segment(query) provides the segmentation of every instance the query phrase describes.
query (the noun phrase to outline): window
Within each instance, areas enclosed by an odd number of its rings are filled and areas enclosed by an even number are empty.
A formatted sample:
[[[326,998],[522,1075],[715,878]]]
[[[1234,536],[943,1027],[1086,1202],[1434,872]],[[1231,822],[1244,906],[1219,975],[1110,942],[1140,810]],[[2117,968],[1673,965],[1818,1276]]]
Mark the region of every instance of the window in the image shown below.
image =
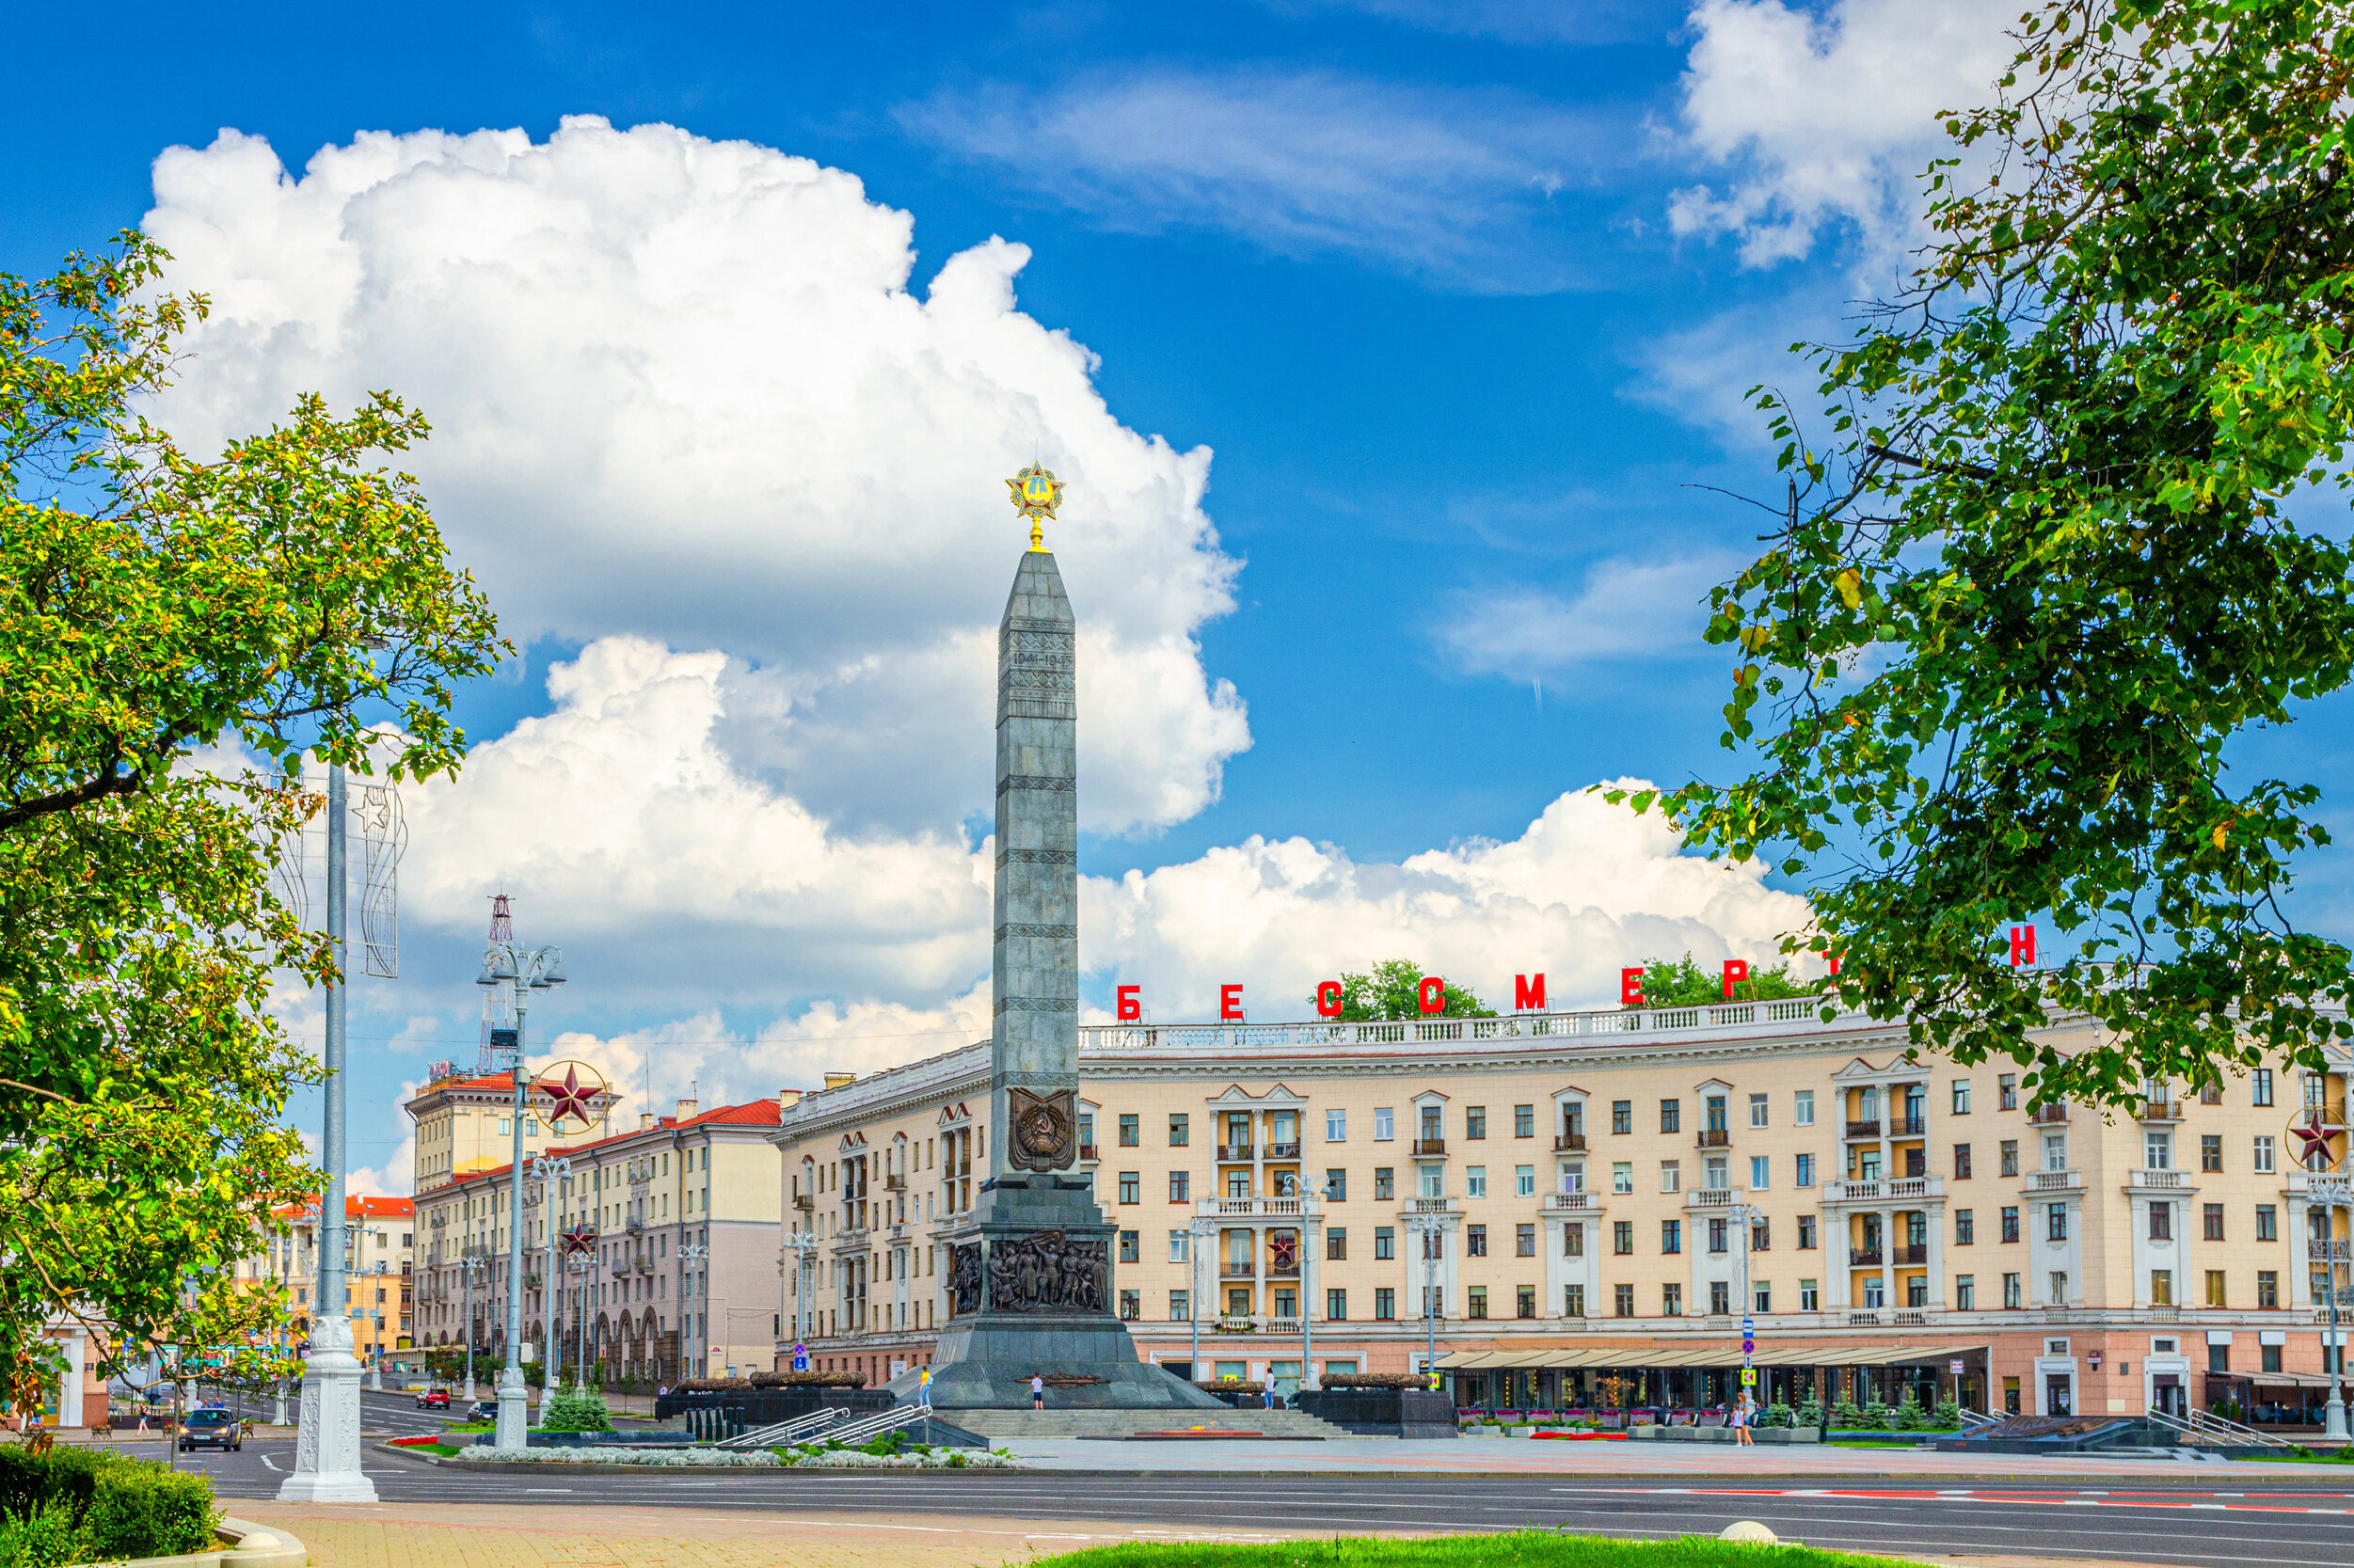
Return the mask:
[[[1467,1106],[1465,1127],[1467,1140],[1484,1140],[1487,1135],[1487,1112],[1485,1106]]]
[[[2252,1169],[2258,1173],[2272,1173],[2275,1169],[2275,1152],[2274,1138],[2269,1135],[2260,1135],[2253,1138],[2252,1154]]]
[[[1662,1314],[1669,1317],[1682,1316],[1682,1287],[1680,1283],[1671,1282],[1662,1285]]]
[[[1630,1284],[1614,1285],[1614,1307],[1615,1316],[1623,1318],[1634,1317],[1634,1287]]]
[[[1124,1171],[1118,1174],[1118,1202],[1124,1204],[1133,1204],[1140,1201],[1140,1173],[1132,1171]]]
[[[1766,1190],[1770,1188],[1770,1156],[1752,1156],[1750,1162],[1750,1177],[1749,1185],[1752,1190]]]
[[[1572,1223],[1564,1226],[1562,1232],[1564,1244],[1563,1253],[1564,1257],[1582,1258],[1584,1254],[1584,1227],[1583,1224]]]
[[[1227,1172],[1227,1196],[1235,1199],[1249,1198],[1251,1195],[1250,1186],[1250,1173],[1243,1168]]]
[[[1730,1312],[1729,1283],[1726,1281],[1710,1281],[1710,1311],[1711,1315],[1724,1316]]]
[[[1634,1252],[1633,1234],[1633,1222],[1623,1221],[1614,1221],[1614,1253],[1617,1255],[1630,1255]]]
[[[2173,1306],[2171,1270],[2155,1269],[2150,1272],[2150,1302],[2152,1306]]]
[[[1520,1285],[1516,1288],[1516,1315],[1518,1319],[1532,1320],[1536,1317],[1536,1288],[1532,1285]]]
[[[1621,1162],[1613,1164],[1613,1174],[1612,1190],[1614,1195],[1631,1195],[1633,1191],[1632,1162]]]
[[[1171,1171],[1169,1176],[1169,1197],[1170,1202],[1183,1203],[1189,1201],[1189,1173],[1185,1171]]]
[[[2171,1203],[2156,1202],[2149,1205],[2149,1240],[2164,1242],[2171,1240]]]
[[[1709,1222],[1709,1251],[1713,1252],[1725,1252],[1731,1246],[1725,1227],[1726,1223],[1723,1219],[1711,1217]]]
[[[2018,1243],[2021,1239],[2020,1209],[2016,1206],[2004,1206],[2000,1212],[2001,1239],[2003,1243]]]
[[[1810,1214],[1798,1216],[1798,1233],[1797,1247],[1801,1250],[1811,1250],[1817,1247],[1817,1217]]]
[[[1394,1113],[1392,1107],[1376,1107],[1374,1113],[1375,1119],[1374,1141],[1394,1141]]]
[[[1535,1136],[1535,1108],[1533,1104],[1516,1104],[1514,1108],[1514,1135],[1519,1138],[1530,1138]]]
[[[1974,1245],[1975,1236],[1974,1210],[1961,1209],[1954,1212],[1954,1239],[1957,1245]]]
[[[1971,1179],[1972,1172],[1971,1146],[1967,1143],[1957,1143],[1953,1148],[1953,1157],[1954,1178],[1958,1180]]]
[[[2257,1205],[2255,1212],[2255,1239],[2260,1242],[2272,1242],[2279,1240],[2277,1225],[2277,1210],[2275,1205]]]
[[[2068,1276],[2064,1271],[2051,1271],[2049,1277],[2049,1292],[2046,1305],[2053,1307],[2066,1306],[2068,1302]]]
[[[497,1121],[497,1134],[502,1136],[509,1136],[512,1132],[512,1117],[500,1117]]]
[[[2015,1177],[2019,1175],[2019,1154],[2018,1140],[2006,1138],[1999,1143],[1999,1174],[2004,1177]]]
[[[1487,1173],[1485,1165],[1468,1165],[1465,1170],[1466,1196],[1471,1198],[1483,1198],[1487,1196]],[[1425,1167],[1426,1174],[1437,1174],[1437,1167]]]
[[[1487,1289],[1482,1286],[1471,1286],[1467,1291],[1468,1306],[1467,1316],[1472,1321],[1482,1321],[1487,1319]],[[1434,1311],[1427,1315],[1435,1317],[1440,1315]]]
[[[1375,1259],[1379,1260],[1390,1260],[1395,1258],[1394,1227],[1377,1227],[1375,1230]]]
[[[1394,1199],[1394,1178],[1392,1167],[1376,1167],[1375,1173],[1375,1201],[1387,1202]]]
[[[1680,1101],[1676,1099],[1662,1099],[1660,1102],[1660,1122],[1659,1131],[1662,1133],[1678,1133],[1680,1130]]]
[[[1325,1229],[1326,1259],[1330,1260],[1346,1260],[1346,1230],[1344,1227],[1331,1227]]]
[[[1186,1229],[1172,1229],[1168,1232],[1169,1248],[1168,1260],[1176,1263],[1190,1262],[1190,1231]]]
[[[2278,1279],[2277,1272],[2267,1270],[2257,1273],[2257,1306],[2261,1308],[2277,1308],[2279,1305]],[[2265,1370],[2278,1370],[2278,1347],[2267,1347],[2267,1358]]]
[[[1971,1108],[1971,1087],[1969,1080],[1952,1080],[1950,1086],[1950,1101],[1951,1114],[1955,1116],[1970,1115]]]
[[[2203,1134],[2201,1138],[2201,1168],[2203,1172],[2219,1172],[2223,1169],[2222,1161],[2221,1136],[2218,1134]]]
[[[2251,1104],[2258,1106],[2269,1106],[2274,1103],[2273,1091],[2273,1075],[2270,1069],[2256,1069],[2251,1073]]]
[[[1168,1141],[1170,1147],[1186,1147],[1189,1143],[1189,1114],[1172,1112],[1169,1118]]]
[[[1612,1102],[1612,1133],[1616,1134],[1627,1134],[1631,1132],[1631,1101],[1620,1100]]]
[[[1585,1314],[1584,1290],[1583,1284],[1570,1284],[1564,1287],[1564,1316],[1582,1319]]]
[[[2151,1170],[2167,1170],[2171,1168],[2171,1155],[2172,1138],[2171,1132],[2152,1130],[2144,1133],[2144,1168]]]
[[[1375,1316],[1377,1321],[1392,1321],[1396,1318],[1394,1296],[1394,1290],[1390,1288],[1376,1288],[1375,1291],[1376,1307]]]
[[[1957,1310],[1975,1310],[1975,1275],[1964,1274],[1955,1275],[1955,1301]]]
[[[1133,1290],[1121,1290],[1119,1298],[1119,1313],[1121,1320],[1131,1322],[1140,1319],[1140,1291]]]
[[[2211,1203],[2203,1205],[2203,1239],[2206,1241],[2219,1242],[2225,1240],[2224,1206],[2219,1203]]]
[[[1178,1289],[1169,1292],[1169,1321],[1175,1323],[1190,1321],[1192,1310],[1192,1299],[1189,1290]]]
[[[2205,1305],[2211,1307],[2225,1307],[2228,1304],[2226,1298],[2226,1272],[2221,1270],[2208,1270],[2204,1272]]]
[[[1662,1254],[1679,1254],[1682,1249],[1682,1235],[1681,1221],[1678,1219],[1667,1219],[1661,1222],[1662,1234],[1661,1250]]]
[[[1119,1146],[1126,1148],[1140,1147],[1140,1117],[1136,1114],[1122,1114],[1119,1116],[1118,1127]]]
[[[1140,1261],[1140,1231],[1123,1228],[1119,1233],[1119,1260],[1122,1263],[1136,1263]]]
[[[1347,1321],[1346,1293],[1345,1289],[1328,1288],[1327,1291],[1326,1315],[1328,1321],[1337,1322]]]
[[[1323,1196],[1334,1202],[1346,1201],[1347,1174],[1344,1168],[1327,1168]]]
[[[1680,1169],[1678,1161],[1662,1161],[1660,1169],[1660,1192],[1671,1194],[1680,1191]]]
[[[1793,1104],[1793,1125],[1803,1127],[1813,1125],[1815,1120],[1815,1101],[1814,1090],[1800,1090],[1794,1092]]]
[[[2063,1203],[2047,1204],[2047,1241],[2061,1242],[2067,1240],[2067,1206]]]
[[[1809,1312],[1819,1310],[1819,1286],[1817,1280],[1802,1278],[1798,1283],[1800,1310]]]
[[[1795,1170],[1794,1184],[1800,1188],[1809,1188],[1815,1185],[1815,1155],[1804,1153],[1794,1156]]]
[[[1325,1114],[1326,1127],[1326,1140],[1330,1143],[1345,1142],[1346,1136],[1346,1111],[1340,1108],[1328,1108]]]
[[[1536,1226],[1533,1223],[1523,1223],[1516,1226],[1516,1243],[1515,1256],[1530,1258],[1536,1256]]]
[[[1487,1255],[1487,1227],[1484,1225],[1471,1225],[1467,1227],[1467,1257],[1484,1257]]]
[[[2016,1273],[2006,1273],[2003,1276],[2003,1308],[2018,1310],[2023,1305],[2022,1275]]]

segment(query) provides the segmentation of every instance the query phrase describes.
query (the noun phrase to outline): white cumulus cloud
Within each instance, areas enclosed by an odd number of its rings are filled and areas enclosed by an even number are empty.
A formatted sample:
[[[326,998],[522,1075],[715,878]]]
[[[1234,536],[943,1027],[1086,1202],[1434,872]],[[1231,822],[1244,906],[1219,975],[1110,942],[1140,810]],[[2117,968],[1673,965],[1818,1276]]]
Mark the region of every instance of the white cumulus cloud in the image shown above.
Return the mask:
[[[1683,855],[1663,823],[1581,791],[1563,794],[1515,840],[1479,840],[1424,852],[1395,865],[1358,864],[1343,849],[1296,838],[1217,848],[1191,863],[1082,883],[1082,964],[1090,972],[1144,987],[1142,1000],[1158,1022],[1215,1019],[1219,986],[1242,983],[1250,1016],[1271,1022],[1310,1017],[1313,984],[1389,958],[1408,958],[1508,1008],[1514,974],[1545,972],[1552,1006],[1603,1005],[1614,998],[1621,967],[1692,951],[1704,962],[1730,956],[1777,962],[1779,936],[1806,927],[1809,912],[1804,898],[1765,886],[1761,865],[1739,866]]]
[[[1731,171],[1730,183],[1682,190],[1671,205],[1672,223],[1679,234],[1733,234],[1746,264],[1760,266],[1805,256],[1826,223],[1852,223],[1874,250],[1916,235],[1921,197],[1916,179],[1947,143],[1937,113],[1980,105],[2013,50],[2004,32],[2020,8],[2004,0],[1836,0],[1820,13],[1781,0],[1700,0],[1689,19],[1695,35],[1682,86],[1681,130],[1689,150]]]
[[[199,451],[265,425],[307,389],[346,407],[371,388],[394,388],[435,420],[436,437],[412,458],[459,561],[475,570],[517,641],[630,633],[677,648],[724,648],[756,727],[729,735],[771,782],[830,822],[915,835],[987,803],[991,637],[1022,540],[1002,480],[1035,456],[1069,482],[1069,501],[1050,538],[1089,635],[1085,674],[1096,692],[1088,827],[1109,832],[1182,820],[1217,796],[1223,761],[1249,743],[1241,698],[1202,671],[1193,633],[1229,607],[1233,572],[1201,505],[1210,457],[1124,428],[1093,388],[1091,354],[1016,309],[1012,284],[1029,251],[995,239],[952,257],[917,293],[910,214],[869,201],[855,176],[747,142],[712,142],[662,124],[622,131],[584,117],[537,144],[519,132],[370,134],[318,151],[296,179],[262,140],[233,133],[160,156],[147,229],[175,255],[169,284],[210,293],[215,310],[187,342],[194,355],[156,412]]]

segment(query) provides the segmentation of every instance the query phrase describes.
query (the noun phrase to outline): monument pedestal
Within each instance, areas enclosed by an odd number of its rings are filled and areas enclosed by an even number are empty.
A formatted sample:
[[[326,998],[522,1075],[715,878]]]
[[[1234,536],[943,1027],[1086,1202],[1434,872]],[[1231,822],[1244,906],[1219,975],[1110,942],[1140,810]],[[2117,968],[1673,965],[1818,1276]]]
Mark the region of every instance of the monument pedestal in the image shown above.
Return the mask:
[[[293,1502],[375,1502],[378,1495],[361,1468],[361,1366],[352,1352],[354,1338],[349,1319],[337,1314],[315,1319],[301,1387],[294,1468],[277,1493],[278,1500]]]
[[[1029,1409],[1031,1376],[1046,1378],[1045,1402],[1050,1409],[1124,1410],[1225,1410],[1223,1403],[1183,1379],[1138,1359],[1130,1333],[1112,1309],[1110,1252],[1116,1228],[1094,1201],[1090,1181],[1051,1174],[1003,1175],[985,1188],[974,1224],[945,1238],[952,1249],[949,1291],[954,1315],[941,1337],[929,1385],[931,1406],[938,1411]],[[910,1371],[887,1386],[903,1402],[919,1398],[920,1375]]]

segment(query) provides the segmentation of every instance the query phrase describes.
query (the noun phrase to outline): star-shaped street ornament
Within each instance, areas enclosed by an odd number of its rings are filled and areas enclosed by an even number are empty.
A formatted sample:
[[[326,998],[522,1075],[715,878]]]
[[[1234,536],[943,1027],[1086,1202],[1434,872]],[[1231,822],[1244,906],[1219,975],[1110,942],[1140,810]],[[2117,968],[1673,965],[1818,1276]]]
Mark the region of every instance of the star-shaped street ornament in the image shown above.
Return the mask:
[[[2309,1169],[2326,1166],[2332,1161],[2332,1141],[2346,1131],[2344,1125],[2330,1118],[2327,1111],[2319,1107],[2310,1107],[2303,1115],[2290,1123],[2289,1132],[2298,1143],[2298,1163]]]
[[[598,1238],[597,1232],[587,1225],[582,1225],[559,1233],[559,1239],[564,1243],[565,1257],[588,1255],[594,1251]]]
[[[537,1081],[533,1088],[548,1099],[546,1117],[552,1130],[569,1116],[586,1126],[601,1119],[596,1103],[603,1089],[603,1084],[594,1077],[583,1083],[577,1064],[566,1064],[565,1075],[561,1082],[549,1078]]]

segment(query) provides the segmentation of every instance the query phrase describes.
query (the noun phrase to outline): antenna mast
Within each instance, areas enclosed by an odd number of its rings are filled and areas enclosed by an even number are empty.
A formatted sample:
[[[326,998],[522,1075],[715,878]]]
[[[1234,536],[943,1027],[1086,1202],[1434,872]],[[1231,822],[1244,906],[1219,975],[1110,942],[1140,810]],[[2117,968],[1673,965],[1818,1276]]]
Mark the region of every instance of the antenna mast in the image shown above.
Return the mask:
[[[512,1005],[511,987],[485,986],[477,1073],[485,1075],[501,1068],[500,1052],[510,1047],[517,1025]],[[494,895],[487,940],[493,943],[513,943],[514,938],[509,896],[503,894]]]

